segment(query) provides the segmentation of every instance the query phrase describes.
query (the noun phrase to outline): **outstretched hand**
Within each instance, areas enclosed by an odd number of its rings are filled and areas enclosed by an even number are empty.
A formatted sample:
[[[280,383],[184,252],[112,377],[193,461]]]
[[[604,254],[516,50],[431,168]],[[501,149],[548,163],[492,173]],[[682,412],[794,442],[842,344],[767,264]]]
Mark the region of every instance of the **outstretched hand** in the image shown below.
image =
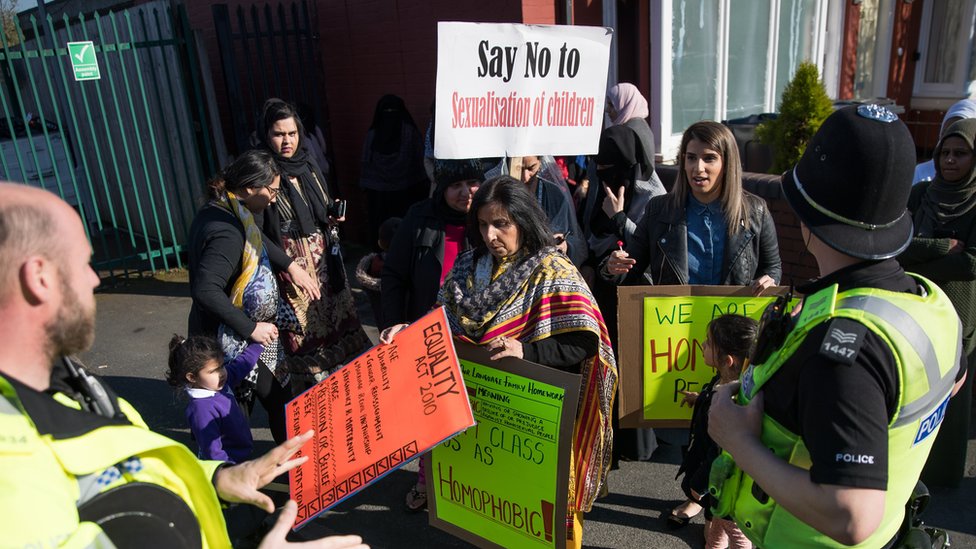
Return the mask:
[[[222,500],[233,503],[247,503],[258,507],[269,513],[274,511],[274,503],[269,497],[259,491],[276,477],[306,462],[309,458],[305,456],[295,459],[290,459],[298,449],[312,438],[314,432],[310,430],[302,434],[287,440],[259,458],[219,469],[214,482],[218,495]]]
[[[332,536],[305,542],[290,543],[285,539],[294,522],[297,515],[297,505],[293,500],[289,500],[282,509],[274,527],[269,531],[260,544],[259,549],[274,549],[290,547],[297,547],[309,549],[369,549],[368,545],[363,544],[361,537],[356,535]]]

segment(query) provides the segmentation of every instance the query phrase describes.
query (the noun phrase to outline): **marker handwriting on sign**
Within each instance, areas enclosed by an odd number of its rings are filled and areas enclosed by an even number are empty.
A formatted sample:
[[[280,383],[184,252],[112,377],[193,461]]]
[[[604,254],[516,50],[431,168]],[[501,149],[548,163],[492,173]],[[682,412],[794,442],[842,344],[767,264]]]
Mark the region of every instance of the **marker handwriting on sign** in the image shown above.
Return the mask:
[[[481,40],[478,49],[479,65],[477,71],[477,77],[501,78],[503,82],[509,82],[514,73],[519,47],[514,45],[504,46],[493,45],[487,40]],[[524,78],[547,77],[551,71],[553,57],[551,49],[544,46],[540,47],[539,42],[526,42]],[[569,47],[564,41],[562,45],[558,50],[559,54],[557,74],[559,78],[569,77],[574,78],[578,73],[580,67],[581,55],[578,49]]]
[[[461,395],[457,387],[458,382],[452,370],[452,364],[447,362],[449,357],[448,348],[449,343],[440,323],[434,323],[423,330],[425,354],[415,359],[415,369],[418,379],[431,378],[428,383],[422,384],[418,387],[424,414],[429,416],[437,411],[437,399],[450,395]]]

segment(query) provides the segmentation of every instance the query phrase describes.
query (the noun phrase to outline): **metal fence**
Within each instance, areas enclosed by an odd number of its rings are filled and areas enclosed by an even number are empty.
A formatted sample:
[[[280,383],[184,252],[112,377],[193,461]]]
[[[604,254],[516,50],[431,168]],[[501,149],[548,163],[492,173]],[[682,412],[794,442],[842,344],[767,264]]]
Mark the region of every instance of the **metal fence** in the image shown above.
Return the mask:
[[[226,4],[213,4],[212,10],[233,126],[235,145],[239,152],[250,148],[250,133],[254,128],[257,113],[265,100],[271,97],[277,97],[294,103],[307,112],[301,113],[308,129],[310,121],[322,127],[328,136],[327,101],[322,83],[320,49],[314,26],[312,8],[306,0],[287,3],[253,5],[248,8],[239,5],[232,12]]]
[[[10,40],[0,32],[0,116],[0,166],[3,178],[51,190],[78,209],[95,252],[93,266],[111,277],[136,271],[183,267],[180,254],[205,179],[217,169],[202,95],[199,57],[184,7],[161,0],[119,12],[93,13],[40,21],[31,15],[27,24],[15,23]],[[100,79],[78,80],[91,75],[92,51]],[[69,43],[84,43],[71,49]]]

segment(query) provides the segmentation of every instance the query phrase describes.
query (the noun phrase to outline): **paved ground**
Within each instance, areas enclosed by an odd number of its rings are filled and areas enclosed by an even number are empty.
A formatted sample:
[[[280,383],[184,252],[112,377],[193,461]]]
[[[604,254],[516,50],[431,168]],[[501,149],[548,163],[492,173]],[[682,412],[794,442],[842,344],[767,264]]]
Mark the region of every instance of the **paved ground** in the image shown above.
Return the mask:
[[[120,394],[133,402],[153,429],[189,444],[189,436],[184,424],[182,406],[162,378],[166,367],[166,346],[172,333],[184,334],[190,302],[185,276],[179,273],[152,279],[135,280],[122,285],[104,287],[98,295],[97,344],[83,358],[94,371],[107,378]],[[675,476],[680,457],[679,447],[686,437],[685,430],[662,430],[658,435],[670,444],[663,445],[651,462],[626,462],[610,476],[610,496],[597,502],[593,511],[586,516],[584,546],[591,548],[668,548],[701,547],[703,543],[703,522],[699,516],[687,527],[674,533],[665,529],[661,516],[682,499]],[[359,533],[373,548],[414,547],[468,547],[467,543],[427,526],[427,512],[411,514],[403,509],[403,498],[414,479],[416,464],[408,464],[404,469],[391,474],[322,517],[300,532],[313,538],[328,533]],[[933,491],[933,501],[926,515],[927,523],[950,530],[954,548],[976,547],[976,439],[971,432],[967,475],[959,489]],[[258,452],[271,448],[265,417],[252,418],[257,428]],[[371,319],[364,294],[358,294],[362,316]],[[376,338],[375,327],[369,326],[370,337]]]

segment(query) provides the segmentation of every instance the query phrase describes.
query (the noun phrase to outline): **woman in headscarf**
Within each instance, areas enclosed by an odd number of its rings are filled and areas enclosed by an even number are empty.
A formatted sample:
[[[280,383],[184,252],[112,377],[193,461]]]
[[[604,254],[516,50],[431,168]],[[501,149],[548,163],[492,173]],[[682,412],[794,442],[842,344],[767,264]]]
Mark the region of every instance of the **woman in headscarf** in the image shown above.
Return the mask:
[[[411,207],[398,229],[384,263],[381,286],[382,320],[381,329],[394,325],[413,322],[431,310],[435,305],[440,288],[459,255],[471,248],[465,233],[465,226],[474,195],[485,179],[480,160],[435,160],[434,173],[437,184],[432,197]],[[409,511],[420,511],[427,503],[425,470],[422,456],[416,483],[407,494],[405,504]]]
[[[619,242],[630,242],[647,205],[652,197],[664,194],[665,190],[653,171],[653,160],[646,157],[637,133],[628,125],[615,125],[602,131],[595,166],[596,179],[589,189],[583,213],[583,229],[593,261],[582,270],[606,318],[612,319],[608,326],[612,342],[617,342],[617,294],[615,285],[594,274],[594,266],[601,259],[617,248]],[[657,440],[653,429],[623,430],[615,425],[614,456],[614,468],[620,459],[649,460],[657,447]]]
[[[602,315],[587,286],[570,260],[556,249],[544,212],[523,184],[508,175],[488,180],[475,195],[468,217],[467,231],[476,241],[474,248],[460,255],[439,294],[438,301],[444,305],[453,334],[462,340],[485,346],[493,358],[514,357],[582,375],[582,390],[574,428],[569,486],[569,509],[566,526],[568,547],[580,547],[582,540],[582,513],[590,510],[609,469],[612,433],[610,418],[617,378],[616,364]],[[388,343],[403,324],[384,330],[380,340]]]
[[[264,149],[272,153],[277,165],[284,175],[277,202],[265,212],[263,226],[266,233],[317,282],[321,298],[312,301],[296,289],[289,278],[284,278],[281,285],[283,305],[279,322],[291,370],[317,379],[332,372],[371,346],[357,316],[355,303],[348,285],[339,243],[338,223],[345,218],[333,209],[335,203],[328,194],[325,180],[315,160],[309,152],[302,123],[294,107],[279,99],[269,99],[265,104],[258,131]],[[310,383],[314,381],[310,378],[303,381]]]
[[[377,103],[373,120],[366,137],[363,150],[360,185],[366,192],[369,222],[372,232],[370,242],[377,241],[377,231],[382,222],[391,217],[403,217],[410,206],[428,196],[430,188],[423,162],[424,158],[424,140],[401,98],[395,95],[384,95]]]
[[[946,112],[940,130],[939,136],[940,140],[944,137],[949,127],[960,120],[976,118],[976,100],[972,99],[964,99],[955,103]],[[918,184],[919,182],[932,180],[936,175],[936,167],[935,163],[938,158],[934,158],[916,165],[913,184]]]
[[[949,403],[946,414],[922,476],[926,484],[956,487],[962,479],[965,467],[970,418],[976,344],[976,238],[976,163],[974,155],[976,144],[976,118],[959,121],[951,125],[935,149],[936,175],[934,180],[915,185],[909,199],[908,208],[913,214],[915,234],[909,247],[897,258],[905,270],[929,278],[944,290],[954,305],[963,325],[963,352],[968,356],[968,375],[964,386]]]

